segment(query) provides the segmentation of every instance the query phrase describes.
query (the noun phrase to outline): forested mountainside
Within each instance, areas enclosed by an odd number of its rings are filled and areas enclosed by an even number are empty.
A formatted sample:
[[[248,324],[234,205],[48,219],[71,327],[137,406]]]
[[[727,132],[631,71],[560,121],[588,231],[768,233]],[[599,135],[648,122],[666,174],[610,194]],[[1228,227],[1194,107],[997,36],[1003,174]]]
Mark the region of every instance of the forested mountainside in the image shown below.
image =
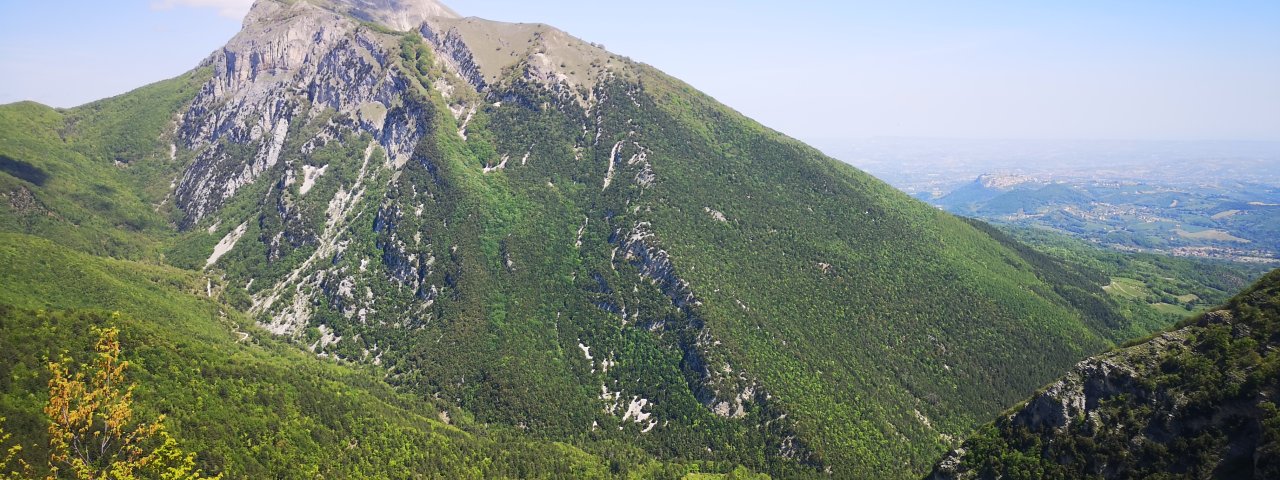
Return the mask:
[[[37,466],[49,464],[48,419],[41,410],[48,401],[50,373],[45,365],[65,352],[76,364],[89,361],[94,343],[91,327],[119,327],[130,379],[139,385],[134,394],[138,417],[149,423],[165,414],[167,427],[204,470],[232,478],[678,478],[690,472],[733,472],[734,466],[706,462],[662,463],[634,447],[615,443],[594,445],[595,455],[561,442],[535,440],[511,428],[480,423],[465,411],[430,398],[396,392],[373,369],[325,360],[263,332],[221,300],[225,286],[198,273],[164,266],[90,256],[29,235],[2,233],[0,241],[0,319],[0,431],[14,435],[0,450],[23,447],[17,458]],[[18,465],[0,463],[0,478],[6,475]],[[43,479],[46,471],[40,467],[30,474]],[[737,476],[749,479],[749,473],[739,469]]]
[[[297,394],[327,406],[331,395],[396,405],[370,409],[348,402],[356,419],[321,433],[297,423],[263,422],[261,442],[223,443],[201,431],[213,417],[194,416],[176,432],[184,442],[214,452],[199,457],[207,471],[256,472],[280,465],[263,459],[308,430],[318,446],[372,422],[387,422],[425,443],[429,424],[501,466],[507,446],[558,441],[569,459],[607,459],[615,475],[635,465],[741,465],[783,476],[920,476],[961,435],[1088,355],[1161,326],[1130,320],[1102,289],[1109,279],[1088,268],[1042,256],[986,228],[936,210],[847,165],[752,121],[672,77],[546,26],[463,18],[432,1],[258,0],[235,38],[186,75],[75,109],[57,110],[26,102],[0,107],[0,225],[19,257],[46,258],[4,278],[14,325],[54,316],[77,325],[99,321],[98,311],[129,310],[125,341],[174,345],[179,368],[147,373],[152,382],[191,382],[189,396],[139,398],[149,409],[197,412],[222,390],[218,380],[184,367],[197,360],[294,378],[290,361],[337,378]],[[104,275],[43,285],[31,279],[49,268],[74,277],[85,262],[106,262],[126,272],[152,268],[206,286],[181,301],[208,304],[199,332],[222,339],[216,348],[185,339],[182,320],[201,311],[172,307],[136,311],[52,294],[66,288],[127,296],[137,288]],[[41,393],[29,383],[6,383],[8,417],[31,419]],[[291,397],[265,394],[239,396],[237,409],[268,412]],[[342,457],[316,456],[300,445],[291,460],[314,469],[339,468]],[[474,419],[458,433],[430,422],[439,410]],[[298,421],[332,422],[334,412],[299,409]],[[240,353],[236,327],[267,350]],[[13,430],[27,444],[38,438],[39,428]],[[35,349],[15,364],[35,372]],[[232,360],[248,356],[261,363],[240,367]]]
[[[965,441],[964,446],[948,455],[929,478],[1273,478],[1280,476],[1280,410],[1274,404],[1280,384],[1280,270],[1276,270],[1216,310],[1186,320],[1176,328],[1080,363],[1070,373]]]

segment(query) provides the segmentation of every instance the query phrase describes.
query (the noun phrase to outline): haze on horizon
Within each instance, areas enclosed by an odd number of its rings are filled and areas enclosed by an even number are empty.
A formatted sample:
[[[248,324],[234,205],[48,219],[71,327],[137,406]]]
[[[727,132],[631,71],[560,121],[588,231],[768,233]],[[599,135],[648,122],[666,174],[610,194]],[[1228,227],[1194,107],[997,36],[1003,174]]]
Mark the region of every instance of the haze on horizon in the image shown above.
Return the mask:
[[[1280,2],[1075,2],[1054,6],[982,2],[966,5],[940,1],[894,2],[890,5],[843,1],[761,2],[652,0],[639,7],[579,0],[549,2],[444,0],[460,14],[498,20],[546,23],[668,72],[762,123],[821,147],[856,138],[883,136],[966,138],[1207,140],[1280,140]],[[36,2],[0,1],[0,104],[28,99],[65,108],[116,94],[187,71],[234,35],[251,0],[155,0]]]

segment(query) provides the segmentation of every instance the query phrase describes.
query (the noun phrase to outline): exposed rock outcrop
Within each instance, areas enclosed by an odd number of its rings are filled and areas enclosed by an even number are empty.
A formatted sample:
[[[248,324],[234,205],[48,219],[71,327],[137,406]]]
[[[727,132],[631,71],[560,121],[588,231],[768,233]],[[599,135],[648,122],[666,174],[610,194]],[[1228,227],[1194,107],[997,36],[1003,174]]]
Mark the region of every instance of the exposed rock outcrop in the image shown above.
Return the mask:
[[[177,129],[180,147],[196,152],[195,161],[185,171],[176,188],[175,202],[186,214],[181,226],[190,229],[227,202],[235,193],[278,165],[289,134],[327,108],[358,120],[353,129],[375,136],[393,163],[403,165],[423,133],[419,119],[395,110],[403,107],[399,97],[409,88],[407,77],[393,66],[387,37],[338,12],[353,8],[392,27],[412,29],[434,15],[457,16],[428,0],[336,1],[325,8],[313,2],[258,1],[246,18],[245,28],[224,47],[206,60],[214,74],[182,116]],[[382,115],[370,112],[394,112]]]
[[[1254,289],[1235,298],[1226,308],[1201,315],[1194,323],[1156,336],[1141,343],[1082,361],[1067,375],[945,457],[935,467],[929,479],[997,478],[1030,474],[1051,477],[1138,478],[1170,474],[1192,478],[1274,478],[1280,471],[1274,452],[1280,451],[1280,425],[1274,399],[1280,392],[1280,377],[1275,376],[1280,308],[1280,270],[1265,277]]]

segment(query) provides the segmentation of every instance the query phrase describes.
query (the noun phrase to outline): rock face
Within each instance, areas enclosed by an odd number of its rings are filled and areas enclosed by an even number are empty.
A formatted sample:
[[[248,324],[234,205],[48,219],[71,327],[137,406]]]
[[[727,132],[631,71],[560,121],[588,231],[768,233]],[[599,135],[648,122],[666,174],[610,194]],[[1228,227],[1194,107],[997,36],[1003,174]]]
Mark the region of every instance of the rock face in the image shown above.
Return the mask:
[[[1121,395],[1131,396],[1136,402],[1145,402],[1151,394],[1140,385],[1140,374],[1128,361],[1134,358],[1132,352],[1121,358],[1095,357],[1081,362],[1063,379],[1053,384],[1043,393],[1036,396],[1020,411],[1011,418],[1015,426],[1037,431],[1050,430],[1066,430],[1078,421],[1096,422],[1097,418],[1093,414],[1101,403]],[[1182,342],[1177,333],[1167,333],[1145,344],[1145,354],[1157,357]],[[1152,366],[1143,366],[1144,371]]]
[[[1280,270],[1273,272],[1222,309],[1204,314],[1187,326],[1161,334],[1139,344],[1082,361],[1071,372],[988,429],[983,430],[938,462],[929,479],[1036,477],[1062,477],[1143,478],[1162,474],[1195,478],[1275,478],[1280,472],[1280,412],[1273,401],[1280,392],[1280,353]]]
[[[384,113],[398,106],[409,81],[391,66],[390,49],[378,35],[346,15],[306,2],[287,3],[265,0],[256,3],[246,19],[246,27],[223,48],[205,61],[215,73],[183,116],[177,127],[181,147],[196,152],[196,159],[183,176],[176,191],[176,203],[186,214],[182,226],[195,225],[264,173],[276,166],[291,129],[304,125],[326,108],[354,118],[354,129],[375,136],[391,161],[402,165],[422,135],[416,122],[406,116],[389,117]],[[404,2],[385,0],[337,2],[337,6],[363,9],[372,18],[395,17],[395,25],[443,11],[433,2]],[[331,139],[343,133],[341,128],[326,133]]]
[[[417,28],[429,19],[440,18],[459,18],[453,10],[434,0],[331,0],[338,9],[358,19],[379,23],[400,31],[409,31]]]

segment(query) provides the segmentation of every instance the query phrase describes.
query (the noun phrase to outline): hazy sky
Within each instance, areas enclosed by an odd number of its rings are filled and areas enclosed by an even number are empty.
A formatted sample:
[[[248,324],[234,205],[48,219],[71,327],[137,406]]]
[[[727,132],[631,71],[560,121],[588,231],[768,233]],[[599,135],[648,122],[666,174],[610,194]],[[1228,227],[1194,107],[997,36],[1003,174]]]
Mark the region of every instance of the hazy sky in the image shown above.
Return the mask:
[[[547,23],[669,72],[765,124],[802,139],[829,145],[834,139],[885,136],[980,138],[1063,138],[1280,140],[1280,1],[1217,1],[917,2],[662,0],[619,2],[592,0],[446,0],[458,13],[499,20]],[[185,72],[236,33],[249,0],[0,0],[0,103],[29,99],[65,108]]]

